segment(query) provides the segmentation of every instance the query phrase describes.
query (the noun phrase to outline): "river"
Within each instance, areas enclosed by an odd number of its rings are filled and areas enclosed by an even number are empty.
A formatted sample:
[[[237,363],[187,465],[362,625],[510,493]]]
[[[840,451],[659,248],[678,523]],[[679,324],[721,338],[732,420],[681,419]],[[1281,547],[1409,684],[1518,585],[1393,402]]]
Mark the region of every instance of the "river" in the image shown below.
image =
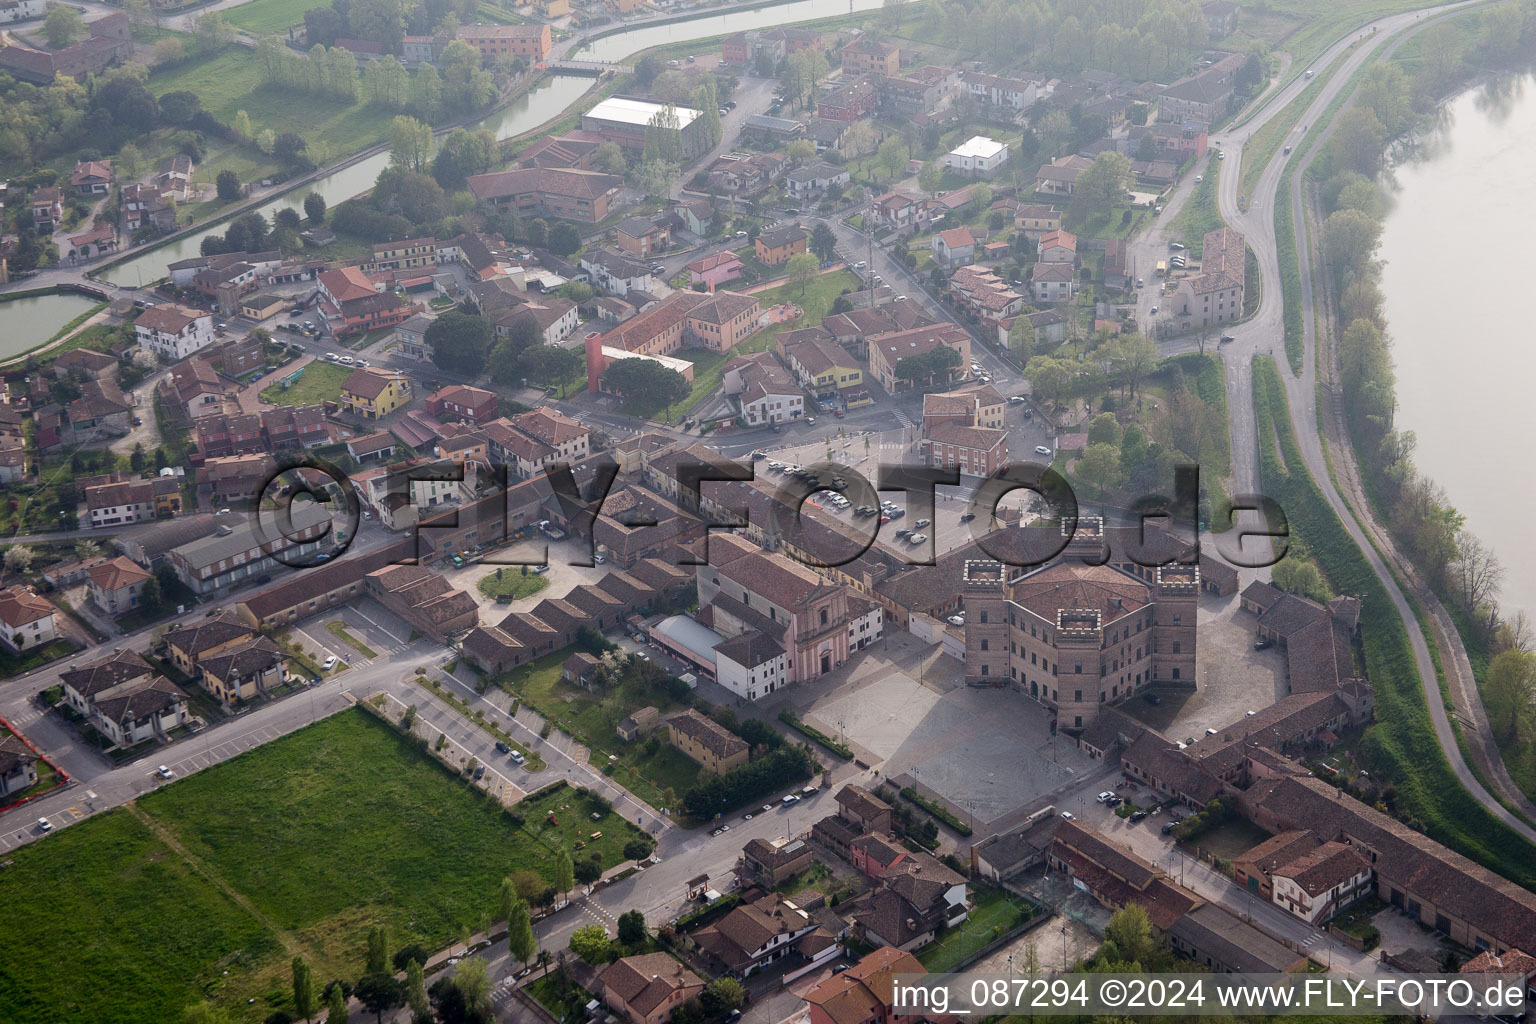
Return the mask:
[[[1524,314],[1503,304],[1529,287],[1524,261],[1536,232],[1536,206],[1530,202],[1529,175],[1536,158],[1536,76],[1508,76],[1461,94],[1445,105],[1443,121],[1393,170],[1392,211],[1385,222],[1380,253],[1386,263],[1382,281],[1396,364],[1397,427],[1416,432],[1418,470],[1443,486],[1469,529],[1496,552],[1505,570],[1502,604],[1536,613],[1536,576],[1524,570],[1536,565],[1536,534],[1524,518],[1536,505],[1536,477],[1519,468],[1528,464],[1522,439],[1536,434],[1536,408],[1530,389],[1536,377],[1536,351],[1520,321]]]
[[[617,62],[639,51],[660,45],[878,8],[884,0],[798,0],[792,3],[631,28],[599,39],[570,57]],[[471,127],[489,129],[500,139],[519,136],[554,118],[581,97],[594,84],[591,76],[545,75],[529,92]],[[314,190],[333,206],[368,189],[388,163],[387,152],[353,164],[258,207],[256,211],[269,218],[283,207],[301,208],[303,196]],[[224,225],[199,232],[119,264],[100,275],[105,280],[124,286],[138,286],[165,277],[169,264],[200,254],[202,238],[225,230]]]

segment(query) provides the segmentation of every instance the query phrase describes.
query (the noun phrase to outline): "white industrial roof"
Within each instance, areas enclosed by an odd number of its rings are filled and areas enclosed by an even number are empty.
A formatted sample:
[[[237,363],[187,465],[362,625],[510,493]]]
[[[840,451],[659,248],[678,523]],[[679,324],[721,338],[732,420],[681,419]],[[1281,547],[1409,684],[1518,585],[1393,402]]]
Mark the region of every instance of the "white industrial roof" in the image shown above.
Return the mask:
[[[998,155],[1006,149],[1006,144],[996,141],[984,136],[974,136],[960,146],[951,151],[950,155],[960,157],[967,157],[975,159],[989,159]]]
[[[622,97],[609,97],[593,107],[588,114],[597,119],[643,126],[649,125],[659,111],[664,110],[666,105],[644,100]],[[700,115],[699,111],[689,107],[675,106],[674,110],[678,120],[679,128],[684,128]]]
[[[713,666],[716,662],[715,647],[727,638],[685,615],[673,615],[650,627],[651,635],[660,634],[690,653],[697,663]]]
[[[611,346],[601,346],[601,352],[610,361],[639,358],[654,361],[671,370],[686,375],[685,371],[692,368],[693,364],[689,361],[667,356],[645,354]]]

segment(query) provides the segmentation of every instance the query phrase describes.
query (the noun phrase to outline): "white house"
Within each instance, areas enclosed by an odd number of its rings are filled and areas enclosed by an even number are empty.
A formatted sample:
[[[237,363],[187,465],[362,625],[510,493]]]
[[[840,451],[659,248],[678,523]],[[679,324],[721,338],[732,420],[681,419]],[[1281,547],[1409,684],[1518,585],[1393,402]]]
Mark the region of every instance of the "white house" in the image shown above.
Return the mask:
[[[118,556],[110,560],[94,566],[88,572],[88,592],[98,607],[114,616],[123,614],[139,607],[139,596],[144,583],[151,578],[149,574],[125,557]]]
[[[13,650],[20,651],[45,645],[57,638],[55,606],[23,585],[0,590],[0,641]]]
[[[740,698],[755,700],[769,695],[789,683],[786,652],[780,643],[754,629],[725,641],[714,647],[717,681]]]
[[[1311,924],[1324,922],[1340,909],[1371,889],[1373,870],[1369,862],[1352,846],[1337,841],[1327,843],[1272,872],[1273,902]]]
[[[1062,263],[1042,263],[1034,264],[1031,275],[1031,291],[1036,301],[1041,303],[1069,301],[1075,292],[1073,286],[1074,270],[1070,264]]]
[[[984,136],[975,136],[945,155],[943,165],[966,177],[991,178],[1006,164],[1009,154],[1009,144],[996,141]]]
[[[163,304],[143,311],[134,323],[136,339],[140,345],[168,362],[178,362],[214,342],[213,321],[211,314],[173,304]]]
[[[46,12],[46,0],[4,0],[0,5],[0,24],[4,24],[43,16]]]
[[[735,399],[739,407],[741,419],[750,426],[791,421],[804,416],[804,393],[790,373],[779,364],[771,353],[760,353],[734,359],[723,377],[722,386],[725,395]]]
[[[652,275],[647,267],[611,250],[600,248],[582,256],[579,265],[592,277],[593,283],[605,291],[621,296],[632,290],[651,291],[654,286]]]
[[[850,600],[851,617],[848,628],[848,649],[850,654],[867,646],[883,637],[883,612],[879,605],[871,604],[861,613]]]
[[[852,178],[847,168],[820,162],[816,162],[792,171],[784,179],[786,187],[790,194],[798,197],[823,192],[835,184],[846,186]]]

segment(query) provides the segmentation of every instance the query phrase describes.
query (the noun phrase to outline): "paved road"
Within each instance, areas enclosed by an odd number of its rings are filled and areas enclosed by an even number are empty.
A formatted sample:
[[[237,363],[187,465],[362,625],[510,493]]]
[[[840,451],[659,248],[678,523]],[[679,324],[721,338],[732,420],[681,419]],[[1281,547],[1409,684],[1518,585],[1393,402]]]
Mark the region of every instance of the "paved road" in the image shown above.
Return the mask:
[[[1245,212],[1237,204],[1243,144],[1264,124],[1298,97],[1309,81],[1299,76],[1244,122],[1214,137],[1230,155],[1217,193],[1221,211],[1228,223],[1245,234],[1258,259],[1263,293],[1258,313],[1248,322],[1230,330],[1236,341],[1222,349],[1227,370],[1235,492],[1258,493],[1257,434],[1253,413],[1250,368],[1252,356],[1273,351],[1290,407],[1292,428],[1313,479],[1382,582],[1407,631],[1437,740],[1460,783],[1486,808],[1529,841],[1536,842],[1536,831],[1489,793],[1464,760],[1447,715],[1427,643],[1411,606],[1337,489],[1325,457],[1317,419],[1315,310],[1304,221],[1305,210],[1300,170],[1285,181],[1289,156],[1282,151],[1266,166]],[[1376,59],[1397,33],[1404,33],[1391,46],[1454,12],[1481,5],[1481,0],[1436,9],[1431,17],[1412,12],[1381,19],[1335,43],[1311,65],[1321,69],[1344,57],[1300,119],[1292,138],[1298,142],[1337,97],[1350,88],[1350,76],[1369,60]],[[1280,187],[1290,187],[1302,269],[1305,346],[1302,373],[1293,373],[1283,353],[1283,300],[1274,223],[1275,200]],[[1303,166],[1315,156],[1325,140],[1321,137],[1300,162]]]

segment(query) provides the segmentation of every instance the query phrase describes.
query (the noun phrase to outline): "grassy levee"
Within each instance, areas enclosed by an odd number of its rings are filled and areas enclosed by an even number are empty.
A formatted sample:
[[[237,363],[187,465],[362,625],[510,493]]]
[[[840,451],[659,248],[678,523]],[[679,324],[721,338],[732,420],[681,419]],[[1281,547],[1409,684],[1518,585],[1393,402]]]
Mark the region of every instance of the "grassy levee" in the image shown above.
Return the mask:
[[[1277,255],[1281,279],[1284,321],[1284,340],[1287,359],[1293,371],[1298,373],[1302,371],[1305,349],[1301,294],[1301,282],[1295,235],[1292,224],[1292,198],[1287,176],[1283,176],[1277,193],[1274,217]]]
[[[1276,366],[1268,357],[1254,357],[1254,401],[1261,451],[1261,473],[1264,492],[1282,505],[1292,534],[1300,538],[1315,556],[1337,592],[1362,596],[1360,627],[1368,676],[1375,690],[1375,721],[1360,744],[1362,753],[1372,762],[1388,765],[1397,791],[1397,804],[1428,836],[1527,888],[1536,885],[1536,859],[1530,846],[1472,797],[1454,775],[1434,735],[1407,632],[1382,583],[1306,471],[1304,459],[1291,431],[1288,407]]]

